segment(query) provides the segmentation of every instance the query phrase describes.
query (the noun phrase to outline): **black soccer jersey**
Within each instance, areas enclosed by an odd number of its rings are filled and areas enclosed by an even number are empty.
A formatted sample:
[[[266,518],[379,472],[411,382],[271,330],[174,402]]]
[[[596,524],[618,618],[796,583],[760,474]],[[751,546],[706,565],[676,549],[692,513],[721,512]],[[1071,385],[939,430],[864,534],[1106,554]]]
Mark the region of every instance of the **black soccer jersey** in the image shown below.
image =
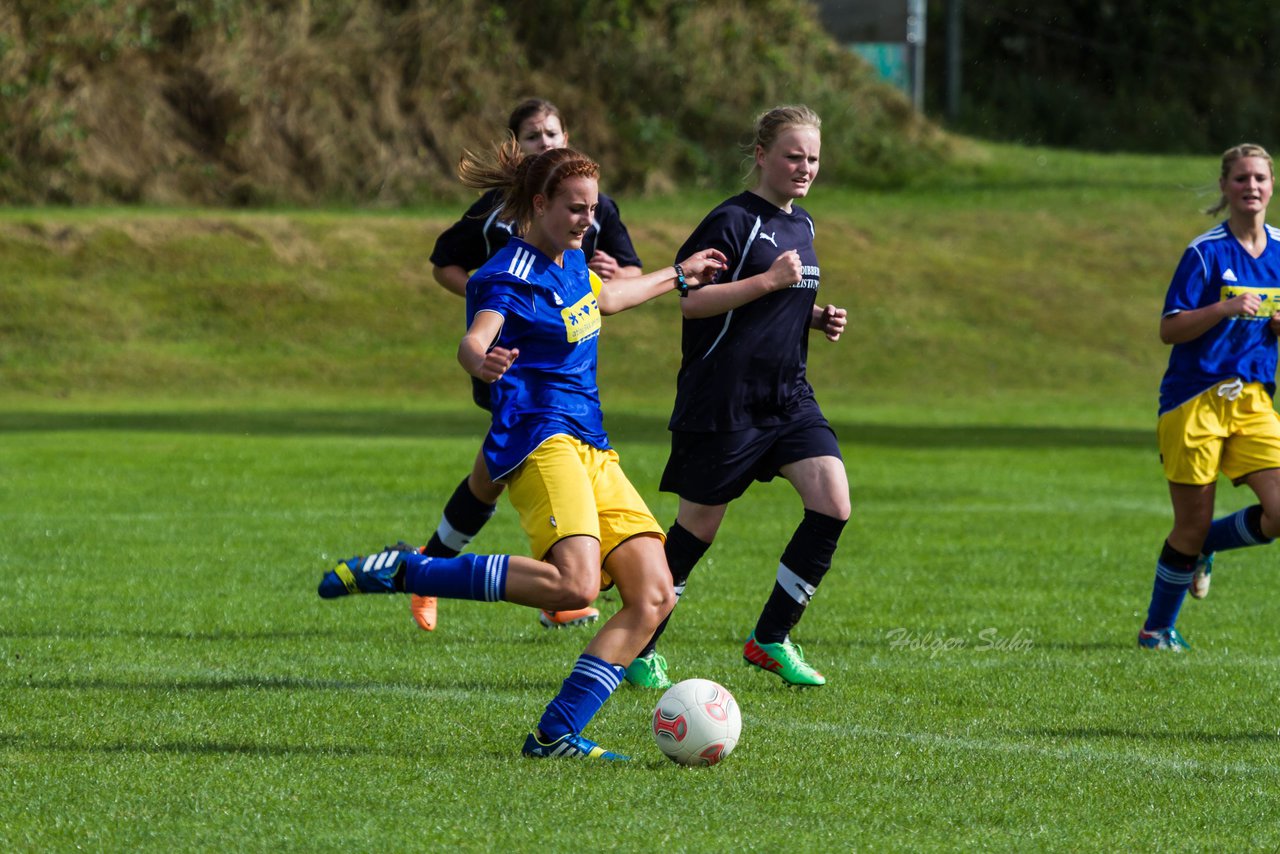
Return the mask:
[[[725,201],[708,214],[679,251],[678,259],[711,246],[725,253],[729,264],[716,281],[739,281],[767,271],[781,252],[796,249],[803,265],[801,282],[714,317],[682,320],[682,364],[678,375],[676,400],[669,428],[681,431],[721,431],[782,424],[814,393],[806,377],[808,333],[821,275],[813,246],[814,228],[809,214],[794,204],[789,214],[753,193],[747,191]]]
[[[458,266],[468,271],[476,270],[508,242],[514,232],[512,223],[500,219],[503,190],[495,189],[487,192],[465,212],[462,218],[439,236],[429,260],[436,267]],[[582,249],[588,260],[598,247],[614,257],[620,266],[642,266],[615,202],[604,194],[600,194],[593,224],[585,233]]]

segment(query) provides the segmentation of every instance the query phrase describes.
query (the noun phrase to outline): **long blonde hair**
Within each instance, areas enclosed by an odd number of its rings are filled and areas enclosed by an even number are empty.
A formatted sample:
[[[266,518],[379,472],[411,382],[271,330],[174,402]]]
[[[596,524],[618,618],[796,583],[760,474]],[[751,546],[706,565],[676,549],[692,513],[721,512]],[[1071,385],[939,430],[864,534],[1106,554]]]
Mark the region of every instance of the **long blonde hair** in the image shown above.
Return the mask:
[[[568,148],[550,149],[539,154],[526,156],[514,137],[496,147],[490,158],[483,158],[464,150],[458,165],[458,175],[463,185],[478,189],[503,188],[502,218],[515,224],[518,233],[527,234],[534,218],[534,199],[538,194],[549,200],[554,197],[561,183],[569,178],[587,177],[599,180],[599,165],[579,152]]]
[[[1271,156],[1262,146],[1248,143],[1243,143],[1228,149],[1223,153],[1220,180],[1224,180],[1229,176],[1231,168],[1238,160],[1249,157],[1258,157],[1267,161],[1269,170],[1274,178],[1274,167]],[[1215,204],[1205,209],[1204,213],[1215,217],[1229,205],[1224,193]]]

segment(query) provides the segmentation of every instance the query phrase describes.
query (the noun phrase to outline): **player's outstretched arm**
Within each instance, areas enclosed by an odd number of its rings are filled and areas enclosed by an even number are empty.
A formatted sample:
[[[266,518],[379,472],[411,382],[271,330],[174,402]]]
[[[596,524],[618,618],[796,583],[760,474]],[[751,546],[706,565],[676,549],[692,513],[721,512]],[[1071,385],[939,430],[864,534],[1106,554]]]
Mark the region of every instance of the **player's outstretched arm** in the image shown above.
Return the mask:
[[[678,284],[678,276],[674,267],[667,267],[658,271],[638,276],[616,278],[598,294],[597,301],[602,315],[611,315],[634,307],[676,289]],[[717,249],[706,249],[692,255],[680,262],[684,275],[686,284],[692,287],[701,287],[711,281],[726,265],[725,256]]]
[[[504,316],[492,311],[481,311],[476,314],[471,326],[460,342],[457,357],[460,364],[469,374],[486,383],[491,383],[502,377],[519,354],[519,350],[491,346],[501,332]]]
[[[680,301],[682,313],[686,318],[695,319],[720,315],[775,291],[787,288],[801,281],[802,265],[798,251],[788,250],[779,255],[767,271],[738,281],[714,284],[689,295],[688,299]]]
[[[838,341],[846,327],[847,321],[847,310],[829,304],[823,307],[814,306],[810,327],[815,330],[822,332],[829,341],[834,342]]]

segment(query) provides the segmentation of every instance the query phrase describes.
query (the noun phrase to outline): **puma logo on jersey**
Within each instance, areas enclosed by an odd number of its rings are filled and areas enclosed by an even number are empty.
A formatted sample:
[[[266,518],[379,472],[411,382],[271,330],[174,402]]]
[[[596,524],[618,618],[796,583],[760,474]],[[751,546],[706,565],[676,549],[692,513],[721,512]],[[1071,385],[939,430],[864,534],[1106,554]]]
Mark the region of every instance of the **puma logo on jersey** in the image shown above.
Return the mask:
[[[767,234],[761,231],[758,235],[758,239],[765,240],[772,244],[777,249],[776,235],[776,231],[773,233]]]

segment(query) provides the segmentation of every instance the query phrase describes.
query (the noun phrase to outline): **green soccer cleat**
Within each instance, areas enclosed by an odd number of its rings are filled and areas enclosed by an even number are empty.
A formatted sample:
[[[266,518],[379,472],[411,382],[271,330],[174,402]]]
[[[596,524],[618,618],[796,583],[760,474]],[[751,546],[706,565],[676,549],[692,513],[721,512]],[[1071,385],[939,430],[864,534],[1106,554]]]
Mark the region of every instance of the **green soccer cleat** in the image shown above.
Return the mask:
[[[746,641],[743,652],[743,657],[746,663],[776,674],[790,685],[803,687],[824,685],[826,681],[824,676],[805,661],[801,647],[788,639],[780,643],[757,643],[753,632]]]
[[[627,682],[637,687],[658,690],[663,690],[670,688],[673,684],[667,673],[667,663],[664,657],[654,650],[647,655],[635,658],[626,669],[625,677]]]
[[[1214,553],[1200,555],[1195,565],[1192,582],[1188,592],[1194,599],[1204,599],[1209,593],[1214,557]]]
[[[1173,626],[1163,629],[1149,630],[1140,630],[1138,637],[1138,644],[1140,648],[1178,653],[1190,651],[1190,645]]]

